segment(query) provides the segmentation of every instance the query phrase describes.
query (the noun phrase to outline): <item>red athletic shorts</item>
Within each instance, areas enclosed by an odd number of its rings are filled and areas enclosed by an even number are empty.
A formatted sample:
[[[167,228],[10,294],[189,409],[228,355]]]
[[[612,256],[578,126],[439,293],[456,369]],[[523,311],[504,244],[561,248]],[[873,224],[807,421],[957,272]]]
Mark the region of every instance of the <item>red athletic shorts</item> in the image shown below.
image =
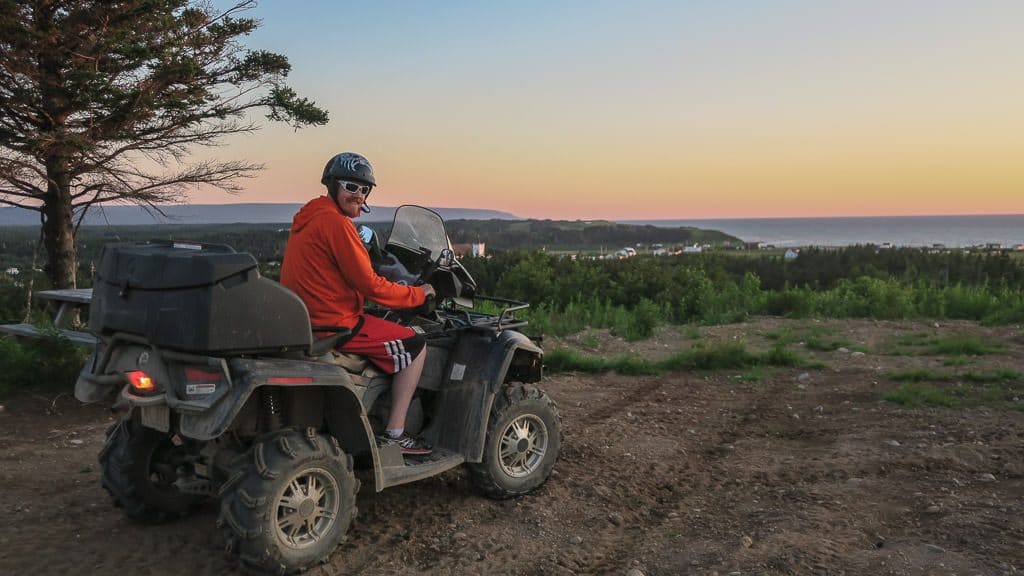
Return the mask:
[[[372,363],[389,374],[394,374],[408,367],[423,349],[425,342],[424,337],[407,327],[369,315],[364,315],[362,325],[356,335],[337,349],[341,351],[367,357]]]

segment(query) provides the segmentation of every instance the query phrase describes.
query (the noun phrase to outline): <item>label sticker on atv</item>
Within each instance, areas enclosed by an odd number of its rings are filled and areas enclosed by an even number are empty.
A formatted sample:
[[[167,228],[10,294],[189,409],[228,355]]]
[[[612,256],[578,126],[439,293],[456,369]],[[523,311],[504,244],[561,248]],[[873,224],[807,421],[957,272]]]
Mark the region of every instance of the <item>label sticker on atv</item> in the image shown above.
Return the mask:
[[[412,326],[411,329],[418,334],[425,334],[425,332],[423,328],[419,326]]]
[[[198,384],[188,384],[186,387],[186,393],[189,395],[205,395],[212,394],[216,389],[216,383],[200,383]]]
[[[450,378],[450,380],[455,381],[459,381],[463,380],[465,373],[466,365],[464,364],[455,363],[453,366]]]

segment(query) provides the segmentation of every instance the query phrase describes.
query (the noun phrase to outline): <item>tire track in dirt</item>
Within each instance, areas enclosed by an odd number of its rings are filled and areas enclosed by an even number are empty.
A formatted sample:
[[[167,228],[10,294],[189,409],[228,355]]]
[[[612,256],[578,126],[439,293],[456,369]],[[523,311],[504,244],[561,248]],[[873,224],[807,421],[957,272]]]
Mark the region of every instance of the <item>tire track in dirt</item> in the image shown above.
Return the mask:
[[[582,561],[578,565],[579,573],[604,573],[624,570],[623,558],[634,557],[652,531],[660,531],[677,524],[688,515],[679,513],[684,507],[684,503],[694,495],[712,492],[717,482],[714,461],[727,453],[723,446],[732,442],[742,432],[730,429],[733,420],[746,420],[745,415],[761,409],[765,399],[772,394],[768,391],[744,400],[746,404],[740,408],[738,417],[710,421],[713,427],[696,435],[683,433],[703,415],[698,405],[722,395],[698,378],[676,375],[641,383],[629,391],[596,408],[581,418],[581,422],[593,428],[615,429],[621,427],[620,418],[628,407],[646,412],[669,409],[661,416],[667,429],[662,432],[668,440],[677,442],[675,453],[656,453],[645,478],[640,481],[626,470],[616,469],[599,474],[576,470],[570,473],[588,476],[588,482],[626,488],[625,494],[615,491],[615,497],[638,500],[636,507],[647,510],[642,514],[627,510],[622,513],[621,528],[603,533],[599,544],[608,551],[600,557]],[[654,394],[667,386],[671,391],[660,398]],[[595,435],[602,436],[601,431],[594,430]]]
[[[624,413],[625,409],[639,402],[647,402],[651,394],[663,387],[664,383],[663,377],[645,382],[641,381],[639,385],[628,389],[621,398],[599,407],[587,414],[581,420],[581,424],[592,425],[608,419],[615,415]]]
[[[732,446],[738,439],[763,435],[761,424],[768,414],[781,412],[782,396],[776,386],[754,387],[717,382],[705,382],[692,378],[683,380],[693,391],[709,396],[719,405],[728,395],[734,406],[729,417],[707,420],[700,436],[690,443],[697,449],[688,450],[685,461],[667,464],[648,487],[658,490],[647,516],[602,543],[610,549],[603,559],[580,565],[580,573],[608,573],[623,570],[622,558],[638,557],[638,552],[645,549],[651,533],[674,533],[679,530],[680,540],[699,542],[706,537],[707,522],[691,510],[728,510],[730,503],[718,501],[717,492],[731,493],[726,486],[730,480],[728,467],[724,461],[733,454]],[[726,555],[722,549],[709,549],[695,558],[681,558],[683,564],[701,566],[723,562]],[[813,572],[826,571],[840,555],[837,547],[827,550],[818,550],[820,558],[803,566]],[[649,383],[626,395],[629,405],[636,405],[642,398],[649,402],[649,392],[661,388],[665,380]],[[620,406],[613,402],[594,411],[589,422],[612,416]],[[739,546],[742,534],[736,534],[735,539]],[[683,486],[673,484],[685,478]],[[675,424],[686,425],[678,417]],[[725,388],[737,395],[725,394]],[[725,569],[737,567],[726,563]]]

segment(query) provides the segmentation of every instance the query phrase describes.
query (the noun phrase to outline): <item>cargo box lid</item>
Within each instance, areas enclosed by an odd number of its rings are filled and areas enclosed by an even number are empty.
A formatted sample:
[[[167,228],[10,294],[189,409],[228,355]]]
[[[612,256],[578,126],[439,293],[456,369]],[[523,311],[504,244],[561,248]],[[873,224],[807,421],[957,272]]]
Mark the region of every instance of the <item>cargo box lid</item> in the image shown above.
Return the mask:
[[[154,290],[172,290],[214,284],[234,275],[242,273],[257,267],[257,262],[251,254],[234,252],[229,246],[214,244],[203,244],[188,242],[158,241],[146,243],[121,243],[107,244],[102,251],[96,274],[99,281],[129,289]]]

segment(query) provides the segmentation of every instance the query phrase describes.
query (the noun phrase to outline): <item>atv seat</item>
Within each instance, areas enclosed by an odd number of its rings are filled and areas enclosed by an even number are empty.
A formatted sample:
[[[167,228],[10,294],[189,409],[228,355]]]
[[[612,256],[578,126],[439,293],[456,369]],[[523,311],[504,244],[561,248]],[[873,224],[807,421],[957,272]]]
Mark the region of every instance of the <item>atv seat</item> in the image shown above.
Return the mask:
[[[311,357],[319,357],[324,355],[346,342],[352,335],[352,330],[344,327],[318,327],[313,328],[314,334],[314,338],[308,350],[307,355]],[[325,338],[315,339],[315,332],[333,332],[335,333]]]
[[[370,364],[367,358],[356,354],[341,352],[336,350],[332,350],[322,359],[324,362],[343,367],[347,371],[351,373],[358,374],[362,373]]]

